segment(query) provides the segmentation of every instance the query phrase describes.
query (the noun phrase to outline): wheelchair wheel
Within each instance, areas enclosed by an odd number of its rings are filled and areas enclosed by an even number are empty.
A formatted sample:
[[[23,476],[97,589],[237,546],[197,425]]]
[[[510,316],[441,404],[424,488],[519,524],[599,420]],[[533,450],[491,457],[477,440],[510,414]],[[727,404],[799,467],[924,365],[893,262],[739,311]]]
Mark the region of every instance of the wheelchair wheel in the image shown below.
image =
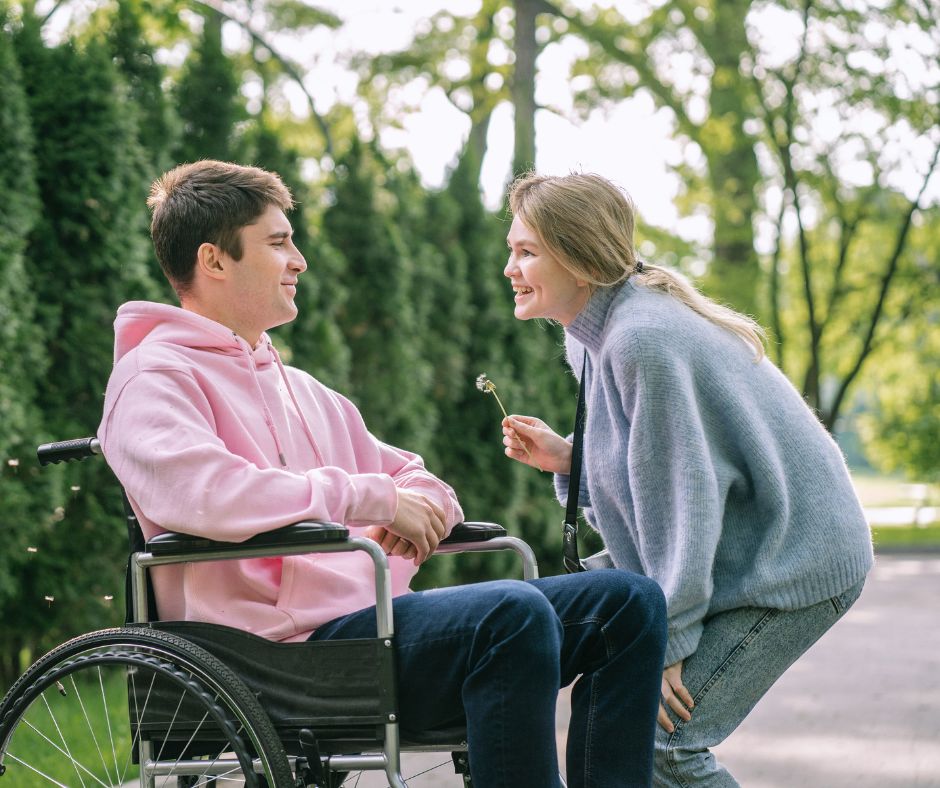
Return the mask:
[[[0,788],[28,788],[48,785],[165,788],[184,786],[242,785],[252,788],[287,788],[295,783],[280,740],[260,704],[231,670],[203,649],[177,636],[142,628],[122,628],[91,633],[65,643],[39,660],[17,681],[0,704]]]

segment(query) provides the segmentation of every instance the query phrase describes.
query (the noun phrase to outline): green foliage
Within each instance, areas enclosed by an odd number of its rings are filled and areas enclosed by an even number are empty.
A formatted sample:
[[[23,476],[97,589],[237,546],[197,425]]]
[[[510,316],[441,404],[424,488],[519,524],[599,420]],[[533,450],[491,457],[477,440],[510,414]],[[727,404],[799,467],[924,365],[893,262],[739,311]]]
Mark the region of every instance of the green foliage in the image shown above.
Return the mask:
[[[41,353],[41,336],[32,321],[35,302],[23,254],[26,239],[38,217],[39,205],[35,177],[35,161],[33,153],[33,135],[11,36],[4,29],[4,19],[0,14],[0,188],[6,197],[0,204],[0,363],[5,373],[0,379],[0,407],[4,415],[0,428],[0,457],[10,457],[11,450],[22,443],[28,425],[36,415],[29,413],[32,403],[32,387],[46,366]],[[34,347],[40,354],[39,358],[28,360],[22,347]],[[25,391],[19,391],[20,380],[27,386]]]
[[[312,232],[311,227],[317,223],[319,205],[314,199],[314,189],[302,177],[300,155],[288,146],[263,114],[244,139],[251,152],[246,161],[278,174],[291,191],[296,205],[288,215],[294,231],[293,241],[308,262],[309,273],[300,277],[296,301],[299,311],[297,319],[275,331],[285,360],[313,375],[332,388],[345,392],[348,386],[350,354],[338,322],[338,315],[346,303],[347,291],[343,278],[345,262],[337,250],[319,233]]]
[[[334,14],[328,11],[311,6],[307,3],[296,0],[269,0],[264,6],[271,19],[272,27],[276,29],[283,29],[298,32],[322,25],[332,28],[338,28],[341,24],[340,19]]]
[[[6,613],[23,603],[20,577],[32,554],[28,550],[38,529],[51,478],[40,475],[33,459],[37,435],[41,432],[42,415],[36,404],[36,393],[48,367],[42,328],[36,323],[33,275],[24,253],[27,237],[38,219],[40,207],[36,183],[33,133],[11,35],[7,30],[5,16],[0,9],[0,190],[5,196],[0,203],[0,380],[0,499],[0,618],[9,623]],[[17,673],[20,636],[7,625],[0,652],[0,686]]]
[[[35,138],[36,179],[43,210],[28,239],[27,251],[36,302],[35,318],[43,329],[51,371],[36,391],[36,403],[45,415],[41,433],[31,435],[31,443],[90,434],[100,420],[102,396],[111,367],[113,306],[131,298],[151,298],[158,292],[147,266],[144,154],[137,141],[136,113],[105,45],[91,40],[81,49],[70,41],[56,47],[45,46],[35,25],[28,18],[15,40]],[[80,467],[46,475],[56,485],[40,502],[45,513],[30,541],[36,550],[18,577],[20,597],[14,609],[4,611],[4,621],[39,644],[101,624],[101,603],[105,596],[119,597],[124,540],[118,499],[105,466],[89,462]]]
[[[137,108],[139,119],[139,140],[149,155],[151,165],[149,169],[154,177],[174,165],[170,155],[177,133],[176,120],[163,89],[163,71],[155,60],[153,48],[144,37],[143,16],[140,8],[141,0],[117,0],[117,9],[109,26],[107,40],[115,63],[127,84],[129,101]]]
[[[349,293],[336,317],[351,352],[350,385],[353,396],[373,432],[382,440],[397,445],[406,445],[419,453],[425,453],[437,423],[436,415],[427,395],[432,371],[423,351],[427,324],[417,306],[421,286],[415,262],[393,220],[395,197],[386,187],[386,175],[371,149],[357,139],[337,164],[334,174],[333,202],[324,213],[323,228],[329,242],[342,254],[348,266],[343,274]]]
[[[559,17],[567,22],[562,32],[579,37],[588,47],[587,53],[573,64],[572,71],[581,86],[576,93],[576,105],[584,116],[596,109],[642,93],[673,114],[677,133],[697,145],[702,155],[699,169],[690,179],[687,164],[676,167],[686,194],[679,197],[689,214],[704,206],[714,224],[711,263],[703,285],[710,295],[747,313],[759,315],[764,311],[758,299],[759,265],[754,246],[754,223],[760,211],[758,189],[761,177],[754,148],[756,139],[746,130],[758,107],[747,72],[754,58],[747,36],[747,19],[751,8],[760,5],[749,0],[724,0],[720,3],[671,1],[649,5],[645,17],[629,20],[614,9],[575,11],[558,9]]]
[[[471,125],[467,146],[473,149],[476,166],[481,167],[486,148],[486,138],[490,119],[496,107],[510,99],[510,85],[513,74],[512,61],[513,37],[512,26],[504,22],[512,4],[507,0],[483,0],[478,9],[467,18],[444,10],[420,24],[412,41],[405,50],[354,59],[360,73],[360,91],[369,102],[376,125],[383,127],[400,125],[405,114],[418,109],[413,105],[402,104],[400,86],[424,83],[441,89],[454,107],[469,117]],[[477,168],[476,179],[481,175]]]
[[[897,325],[889,327],[891,341],[883,343],[875,352],[868,375],[861,385],[859,399],[865,408],[861,420],[861,430],[868,456],[884,471],[902,471],[910,479],[920,481],[940,481],[940,308],[936,296],[940,289],[940,271],[935,262],[940,251],[940,213],[935,209],[928,213],[912,239],[912,250],[900,275],[896,297],[901,303],[892,309]]]
[[[189,162],[204,159],[234,161],[240,159],[238,141],[236,137],[236,124],[247,116],[239,91],[240,78],[222,47],[223,18],[216,12],[205,9],[203,33],[195,50],[187,60],[175,91],[177,111],[182,121],[182,135],[175,153],[176,162]]]

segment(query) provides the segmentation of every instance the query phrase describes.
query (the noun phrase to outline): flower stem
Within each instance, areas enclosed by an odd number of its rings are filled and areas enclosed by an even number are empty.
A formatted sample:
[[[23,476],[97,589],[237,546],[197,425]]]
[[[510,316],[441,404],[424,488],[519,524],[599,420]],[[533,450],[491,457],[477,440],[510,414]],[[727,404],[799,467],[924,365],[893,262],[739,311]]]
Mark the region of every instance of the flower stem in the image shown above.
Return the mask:
[[[524,442],[520,440],[529,459],[541,473],[543,470],[540,465],[536,462],[534,460],[529,449]],[[495,387],[489,390],[494,396],[505,418],[509,418],[507,413],[496,392]]]

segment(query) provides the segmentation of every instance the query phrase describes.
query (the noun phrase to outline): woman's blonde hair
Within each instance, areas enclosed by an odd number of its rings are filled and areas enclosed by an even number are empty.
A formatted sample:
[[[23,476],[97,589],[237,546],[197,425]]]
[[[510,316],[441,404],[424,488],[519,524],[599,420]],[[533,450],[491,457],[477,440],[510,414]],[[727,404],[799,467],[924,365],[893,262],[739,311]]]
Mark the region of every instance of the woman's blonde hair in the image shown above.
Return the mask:
[[[529,172],[516,179],[509,188],[510,211],[536,234],[546,248],[571,274],[595,287],[610,287],[634,275],[644,286],[670,294],[710,321],[734,333],[754,348],[757,361],[764,357],[764,331],[756,321],[710,299],[697,290],[684,276],[667,268],[638,261],[634,245],[635,207],[629,196],[606,178],[595,174],[572,174],[564,176],[544,176]]]

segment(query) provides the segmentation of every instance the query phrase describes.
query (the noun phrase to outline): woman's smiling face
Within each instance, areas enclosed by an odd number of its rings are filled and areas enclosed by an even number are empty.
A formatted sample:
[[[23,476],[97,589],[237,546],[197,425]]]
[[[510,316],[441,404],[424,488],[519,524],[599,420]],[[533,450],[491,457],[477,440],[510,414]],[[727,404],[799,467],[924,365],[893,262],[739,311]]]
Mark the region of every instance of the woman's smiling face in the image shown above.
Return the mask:
[[[590,289],[586,282],[577,279],[562,266],[553,255],[546,250],[537,235],[517,216],[513,220],[507,240],[510,251],[509,259],[504,269],[504,275],[510,279],[515,295],[514,316],[521,320],[540,318],[552,319],[566,326],[571,323],[587,302],[590,295]]]

